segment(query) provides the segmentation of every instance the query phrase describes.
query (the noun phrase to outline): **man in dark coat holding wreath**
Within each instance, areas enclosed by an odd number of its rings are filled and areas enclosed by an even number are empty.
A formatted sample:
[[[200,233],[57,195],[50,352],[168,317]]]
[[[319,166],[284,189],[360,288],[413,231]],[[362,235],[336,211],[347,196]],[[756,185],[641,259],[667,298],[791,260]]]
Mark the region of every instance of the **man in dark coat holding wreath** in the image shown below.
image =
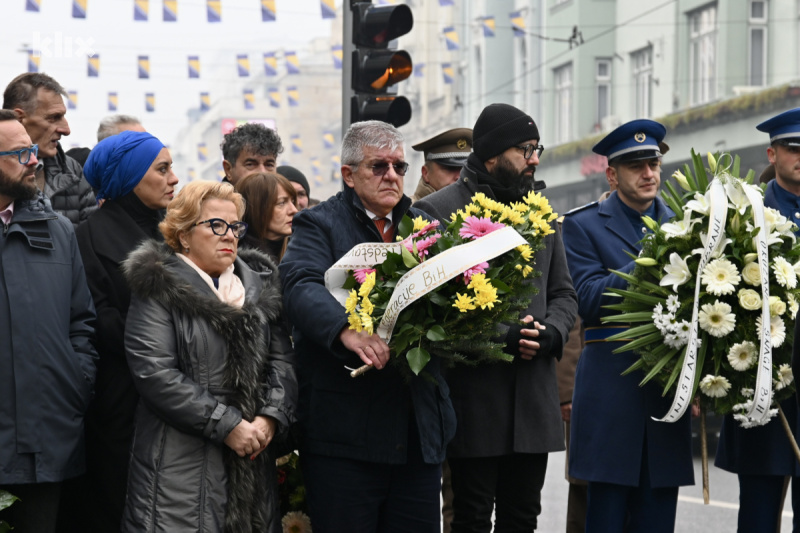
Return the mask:
[[[523,317],[525,323],[502,325],[507,352],[515,356],[513,363],[454,367],[446,374],[458,423],[455,437],[448,448],[447,458],[452,474],[454,520],[451,532],[489,532],[494,511],[497,531],[530,531],[536,529],[541,507],[540,496],[545,476],[548,453],[565,450],[555,370],[555,366],[577,314],[577,299],[568,271],[559,227],[553,222],[555,233],[544,238],[545,248],[535,255],[535,268],[543,273],[531,282],[539,289]],[[520,202],[527,193],[545,185],[534,178],[542,150],[538,128],[530,116],[508,104],[492,104],[483,110],[473,129],[473,149],[457,182],[420,200],[415,206],[443,221],[450,221],[450,214],[465,207],[478,192],[503,203]]]

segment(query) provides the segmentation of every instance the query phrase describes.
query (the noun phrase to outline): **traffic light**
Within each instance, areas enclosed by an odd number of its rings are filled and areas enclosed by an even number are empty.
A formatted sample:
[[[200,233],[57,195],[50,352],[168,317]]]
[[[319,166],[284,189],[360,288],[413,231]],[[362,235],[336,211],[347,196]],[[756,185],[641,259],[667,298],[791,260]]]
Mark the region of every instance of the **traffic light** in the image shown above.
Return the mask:
[[[413,28],[413,16],[411,10],[407,5],[375,6],[368,2],[357,2],[352,4],[353,16],[353,43],[355,47],[352,52],[352,90],[350,123],[368,120],[378,120],[390,123],[397,127],[408,123],[411,117],[411,107],[409,101],[404,97],[389,93],[390,89],[399,82],[408,78],[412,72],[412,63],[410,55],[406,51],[389,49],[389,42],[407,33]]]

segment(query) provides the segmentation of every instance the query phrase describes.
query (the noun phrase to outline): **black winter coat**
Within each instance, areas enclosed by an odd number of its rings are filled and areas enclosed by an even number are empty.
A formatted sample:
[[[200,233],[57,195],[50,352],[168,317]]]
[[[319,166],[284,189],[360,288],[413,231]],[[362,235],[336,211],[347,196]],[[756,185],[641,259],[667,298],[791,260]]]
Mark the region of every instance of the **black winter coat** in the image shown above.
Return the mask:
[[[67,217],[75,227],[87,219],[97,209],[95,195],[90,185],[85,178],[80,164],[65,154],[60,144],[58,144],[57,153],[54,157],[43,159],[45,176],[44,194],[48,197],[52,205],[53,210]]]
[[[379,371],[373,370],[354,380],[344,366],[358,367],[363,364],[358,356],[344,347],[338,337],[347,320],[344,308],[326,289],[323,278],[326,270],[357,244],[368,242],[382,242],[381,236],[352,189],[346,188],[334,197],[312,208],[299,212],[293,220],[293,235],[280,266],[288,317],[292,326],[298,361],[298,373],[301,391],[298,416],[302,433],[300,450],[318,454],[388,464],[405,464],[407,459],[410,417],[415,415],[423,458],[427,464],[443,462],[446,446],[455,432],[455,418],[447,385],[441,377],[438,357],[433,357],[426,368],[433,378],[415,377],[408,384],[392,364]],[[413,217],[426,215],[410,207],[410,199],[404,196],[393,212],[394,229],[406,213]]]
[[[259,414],[277,419],[281,432],[293,421],[297,389],[288,334],[282,329],[280,291],[274,264],[264,255],[253,250],[240,252],[234,269],[245,289],[245,303],[241,310],[220,301],[196,271],[176,256],[168,246],[148,241],[131,254],[123,267],[133,296],[126,323],[125,348],[133,379],[141,398],[137,411],[126,504],[122,526],[123,531],[173,532],[279,532],[281,518],[277,515],[275,459],[265,451],[254,460],[239,457],[222,442],[242,418],[251,421]]]

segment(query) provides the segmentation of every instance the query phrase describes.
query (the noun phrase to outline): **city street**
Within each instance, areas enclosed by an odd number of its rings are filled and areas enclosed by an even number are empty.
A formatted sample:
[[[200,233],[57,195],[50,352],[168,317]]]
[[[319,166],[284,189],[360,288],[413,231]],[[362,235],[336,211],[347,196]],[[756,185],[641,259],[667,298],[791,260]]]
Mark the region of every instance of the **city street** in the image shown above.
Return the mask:
[[[713,457],[709,459],[710,494],[711,500],[709,505],[703,505],[702,488],[701,462],[699,457],[695,457],[695,485],[681,488],[680,492],[677,515],[676,533],[731,533],[736,531],[738,504],[738,486],[736,476],[713,466]],[[542,496],[542,513],[539,519],[539,531],[546,533],[565,531],[568,484],[564,477],[565,452],[550,453],[546,480]],[[792,516],[790,497],[788,494],[784,508],[781,533],[790,533]]]

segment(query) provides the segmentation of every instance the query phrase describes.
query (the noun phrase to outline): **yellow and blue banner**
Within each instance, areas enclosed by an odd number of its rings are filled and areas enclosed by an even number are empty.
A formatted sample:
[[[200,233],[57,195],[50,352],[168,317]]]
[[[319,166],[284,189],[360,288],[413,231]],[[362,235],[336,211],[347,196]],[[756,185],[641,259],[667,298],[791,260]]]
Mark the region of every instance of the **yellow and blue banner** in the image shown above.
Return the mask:
[[[72,18],[86,19],[87,10],[87,6],[88,0],[73,0],[72,7]]]
[[[155,112],[155,93],[145,93],[145,108],[146,112]]]
[[[207,0],[207,21],[210,23],[217,23],[221,22],[221,0]]]
[[[109,112],[113,112],[117,111],[118,107],[118,92],[108,92],[107,108]]]
[[[96,54],[87,58],[87,77],[99,77],[100,62],[99,55]]]
[[[210,101],[210,96],[209,92],[201,92],[200,95],[200,107],[201,111],[206,111],[210,109],[211,102]]]
[[[292,51],[285,52],[285,56],[287,67],[287,74],[300,74],[299,63],[296,52]]]
[[[134,21],[148,21],[149,11],[149,0],[134,0]]]
[[[246,110],[255,109],[255,98],[254,93],[252,89],[244,89],[243,92],[244,107]]]
[[[237,69],[239,77],[248,77],[250,73],[249,58],[247,54],[238,54],[237,57]]]
[[[37,73],[39,72],[41,57],[40,52],[32,50],[28,49],[28,73]]]
[[[336,12],[334,0],[320,0],[321,12],[323,19],[332,19],[336,17]]]
[[[427,64],[423,63],[414,63],[413,66],[413,76],[417,78],[421,78],[424,77],[424,70]]]
[[[78,95],[77,91],[72,90],[68,92],[68,100],[67,98],[68,109],[73,110],[77,109],[78,99]]]
[[[262,22],[271,22],[276,20],[276,0],[261,0]]]
[[[397,3],[397,0],[378,0],[378,5],[393,5]]]
[[[198,143],[197,148],[197,156],[199,161],[202,162],[206,162],[207,160],[208,153],[208,149],[205,143]]]
[[[455,27],[451,26],[443,29],[443,31],[448,51],[459,50],[459,41],[458,36]]]
[[[287,86],[287,95],[288,103],[290,107],[295,107],[299,106],[299,91],[296,86]]]
[[[453,0],[439,0],[439,5],[442,6],[450,6],[454,5],[454,4]]]
[[[495,37],[496,21],[494,16],[486,16],[481,19],[484,37]]]
[[[188,56],[188,78],[200,78],[200,63],[199,56]]]
[[[333,60],[334,68],[338,70],[341,70],[343,66],[343,50],[341,45],[332,45],[331,50]]]
[[[177,6],[177,0],[163,0],[163,22],[176,22],[178,13]]]
[[[277,60],[275,52],[266,52],[263,56],[264,68],[266,76],[277,76]]]
[[[522,11],[516,11],[509,14],[511,24],[513,32],[515,37],[521,37],[525,35],[525,20],[522,14]]]
[[[138,56],[138,62],[137,60],[138,70],[138,79],[150,79],[150,64],[148,56]]]
[[[454,81],[454,68],[452,63],[442,63],[442,69],[444,81],[445,84],[452,84]]]
[[[292,150],[292,153],[297,154],[302,153],[302,141],[300,138],[299,134],[292,134],[290,138]]]
[[[268,87],[268,93],[269,103],[271,107],[276,107],[276,108],[280,107],[280,90],[276,87]]]
[[[196,179],[196,172],[194,168],[192,167],[188,167],[187,169],[188,177],[188,181],[192,181]]]
[[[341,179],[341,159],[339,155],[334,155],[331,157],[332,169],[332,181]]]
[[[40,11],[41,0],[26,0],[26,5],[25,10],[27,11],[38,12]]]
[[[329,131],[327,131],[323,133],[323,140],[324,148],[326,149],[330,149],[334,148],[335,138],[333,133]]]

